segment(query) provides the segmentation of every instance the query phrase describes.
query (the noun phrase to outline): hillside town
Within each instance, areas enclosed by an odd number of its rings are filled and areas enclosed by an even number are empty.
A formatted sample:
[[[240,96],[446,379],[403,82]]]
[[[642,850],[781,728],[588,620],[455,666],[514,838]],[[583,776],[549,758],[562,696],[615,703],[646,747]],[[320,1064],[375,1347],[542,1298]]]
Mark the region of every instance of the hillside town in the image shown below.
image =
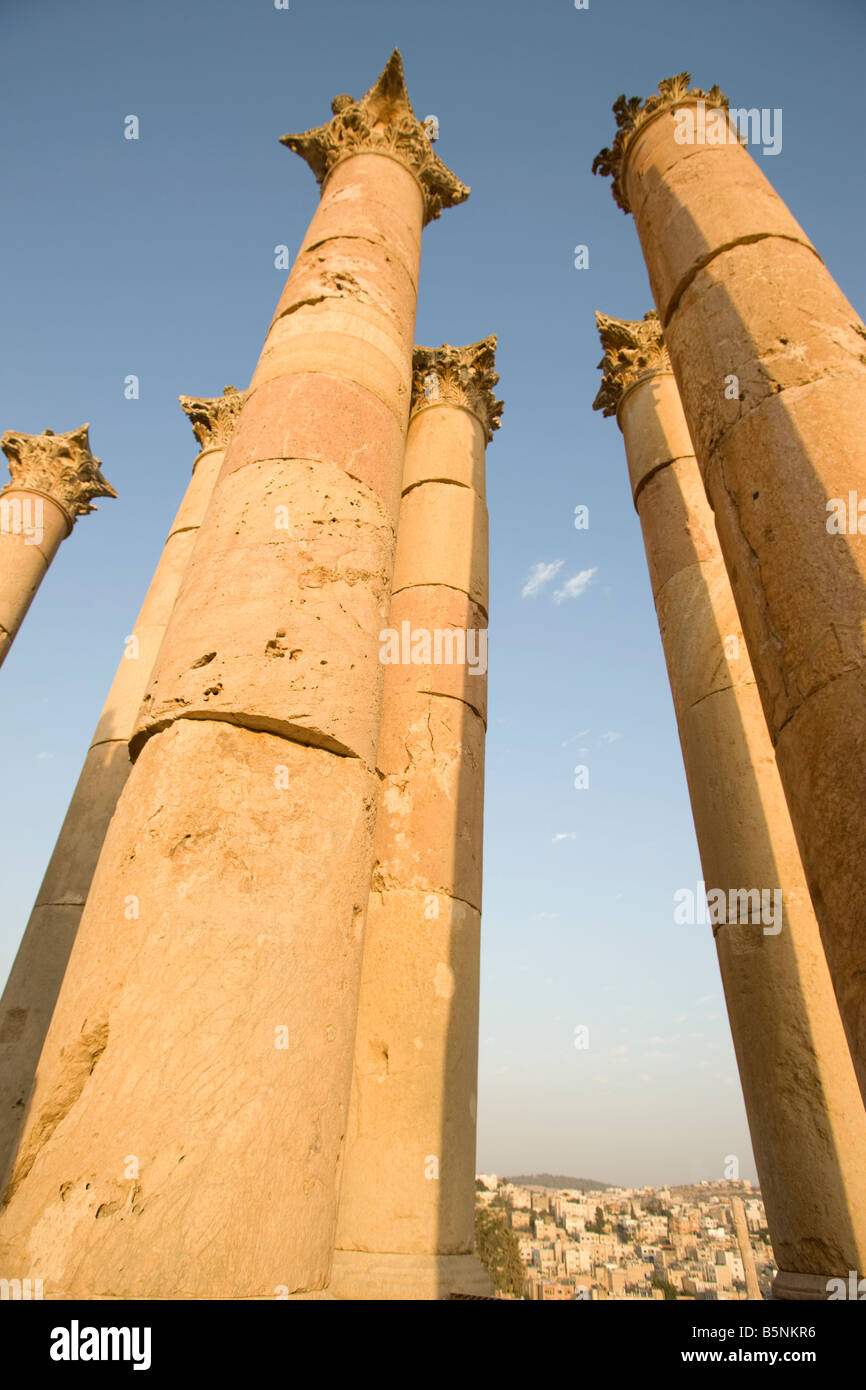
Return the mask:
[[[512,1231],[524,1271],[523,1298],[542,1301],[585,1300],[656,1300],[673,1299],[727,1301],[769,1298],[775,1270],[762,1197],[748,1180],[705,1182],[686,1188],[553,1188],[534,1183],[478,1175],[476,1205],[496,1214]]]

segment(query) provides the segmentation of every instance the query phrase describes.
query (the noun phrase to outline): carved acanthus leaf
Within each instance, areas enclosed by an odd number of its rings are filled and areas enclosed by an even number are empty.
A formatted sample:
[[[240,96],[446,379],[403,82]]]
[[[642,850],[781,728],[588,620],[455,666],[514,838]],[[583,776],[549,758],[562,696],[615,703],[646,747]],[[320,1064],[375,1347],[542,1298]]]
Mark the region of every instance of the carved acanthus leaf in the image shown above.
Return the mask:
[[[615,415],[621,397],[627,388],[647,372],[671,369],[670,359],[663,341],[661,327],[655,310],[651,310],[639,321],[624,321],[596,312],[596,323],[605,355],[598,365],[603,373],[602,382],[593,404],[593,409],[602,411],[605,417]]]
[[[98,497],[117,497],[116,491],[107,483],[100,470],[100,460],[94,457],[90,449],[88,435],[89,425],[85,424],[78,429],[64,434],[55,434],[51,429],[35,436],[7,430],[0,439],[0,446],[9,460],[11,481],[2,491],[30,490],[50,495],[74,518],[96,510],[91,499]]]
[[[231,385],[225,387],[223,395],[216,398],[195,398],[182,396],[178,398],[182,408],[189,418],[196,439],[201,449],[227,447],[243,405],[249,395],[248,391],[240,391],[235,387]]]
[[[413,353],[413,372],[411,414],[430,406],[445,404],[466,408],[476,415],[482,424],[487,442],[491,441],[493,432],[500,427],[504,403],[495,397],[494,389],[500,379],[495,370],[496,337],[492,336],[472,344],[456,347],[445,343],[439,348],[416,346]]]
[[[430,137],[431,127],[416,120],[408,94],[400,52],[396,48],[379,79],[359,102],[344,94],[334,98],[332,104],[333,118],[322,126],[300,134],[282,136],[281,142],[305,159],[313,171],[320,186],[334,166],[347,156],[365,152],[388,154],[402,162],[416,175],[423,189],[425,201],[425,223],[439,217],[442,209],[464,202],[471,192],[434,153]]]
[[[659,82],[658,92],[644,100],[638,97],[628,98],[623,94],[618,97],[612,108],[618,129],[612,147],[606,147],[594,158],[592,173],[613,177],[612,192],[617,205],[627,214],[630,210],[621,181],[622,166],[627,147],[632,136],[651,117],[660,111],[687,102],[703,100],[715,109],[728,110],[728,99],[716,84],[707,92],[699,88],[690,88],[691,74],[684,72]]]

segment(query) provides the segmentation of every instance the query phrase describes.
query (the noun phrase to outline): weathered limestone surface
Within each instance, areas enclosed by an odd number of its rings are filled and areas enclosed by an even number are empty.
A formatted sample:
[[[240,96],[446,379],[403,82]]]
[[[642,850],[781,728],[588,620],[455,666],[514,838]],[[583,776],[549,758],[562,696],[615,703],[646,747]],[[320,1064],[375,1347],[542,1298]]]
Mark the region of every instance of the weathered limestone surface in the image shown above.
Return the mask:
[[[3,661],[40,584],[63,539],[71,533],[76,518],[97,509],[92,505],[94,497],[117,495],[101,474],[100,461],[90,453],[88,424],[59,436],[49,429],[39,436],[7,431],[0,440],[0,444],[9,461],[11,480],[0,492],[0,665]]]
[[[337,98],[329,125],[285,141],[308,159],[323,184],[322,198],[271,326],[160,651],[132,746],[136,760],[111,824],[45,1046],[8,1205],[0,1222],[0,1251],[68,1295],[237,1298],[316,1292],[326,1284],[334,1237],[339,1163],[349,1098],[363,927],[369,888],[377,788],[375,758],[382,675],[376,649],[388,602],[409,396],[421,225],[469,193],[436,158],[409,102],[397,53],[363,101]],[[138,1177],[125,1178],[124,1154],[139,1156]],[[131,898],[140,915],[124,919]]]
[[[0,1003],[0,1183],[8,1173],[26,1111],[26,1101],[105,834],[130,768],[128,747],[147,682],[244,395],[228,386],[223,396],[209,400],[181,398],[202,447],[149,588],[108,695]]]
[[[605,376],[595,407],[616,415],[624,436],[632,487],[641,523],[673,697],[706,888],[783,890],[782,931],[766,935],[761,924],[723,923],[713,928],[757,1167],[777,1263],[776,1297],[796,1297],[805,1280],[811,1298],[826,1297],[826,1280],[866,1264],[866,1122],[855,1075],[728,577],[655,314],[638,323],[596,315],[605,353]]]
[[[619,130],[613,148],[602,152],[593,168],[612,175],[618,204],[633,213],[670,356],[732,585],[862,1092],[866,1090],[866,936],[862,929],[862,893],[866,870],[866,551],[855,520],[847,535],[828,530],[828,501],[866,498],[866,329],[807,238],[741,143],[677,143],[677,112],[693,110],[705,95],[708,106],[727,107],[721,92],[690,90],[688,73],[660,84],[659,93],[644,103],[620,98],[615,108]]]
[[[489,1294],[488,1277],[474,1255],[474,1188],[486,668],[473,674],[468,660],[445,662],[443,645],[437,661],[387,663],[377,767],[381,781],[361,982],[353,1081],[331,1289],[339,1298],[436,1299],[452,1293]],[[495,339],[462,348],[416,349],[390,630],[431,635],[441,629],[487,625],[487,517],[484,496],[484,453],[503,406],[493,398]]]

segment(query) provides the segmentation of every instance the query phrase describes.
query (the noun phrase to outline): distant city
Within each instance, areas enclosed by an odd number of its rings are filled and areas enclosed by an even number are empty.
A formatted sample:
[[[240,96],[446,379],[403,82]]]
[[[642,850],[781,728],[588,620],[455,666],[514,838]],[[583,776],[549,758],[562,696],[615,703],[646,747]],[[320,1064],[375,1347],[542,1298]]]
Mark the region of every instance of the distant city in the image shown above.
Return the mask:
[[[761,1194],[748,1180],[706,1181],[688,1187],[620,1188],[590,1180],[541,1174],[511,1178],[482,1174],[476,1180],[476,1226],[479,1254],[486,1263],[498,1295],[544,1301],[591,1300],[645,1301],[670,1299],[732,1301],[769,1298],[776,1269]]]

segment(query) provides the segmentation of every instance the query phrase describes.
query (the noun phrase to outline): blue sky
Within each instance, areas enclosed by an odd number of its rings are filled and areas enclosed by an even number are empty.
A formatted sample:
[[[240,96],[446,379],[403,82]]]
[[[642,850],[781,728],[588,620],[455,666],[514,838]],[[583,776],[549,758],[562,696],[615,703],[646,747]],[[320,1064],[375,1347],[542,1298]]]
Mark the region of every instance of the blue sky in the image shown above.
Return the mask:
[[[10,965],[118,659],[188,479],[195,443],[176,398],[247,386],[286,273],[274,269],[274,246],[297,248],[318,199],[311,171],[277,139],[323,122],[335,93],[362,95],[399,45],[416,114],[440,119],[439,155],[473,190],[469,201],[426,229],[416,341],[465,343],[496,332],[504,421],[488,452],[492,590],[478,1161],[483,1171],[558,1170],[627,1184],[720,1178],[727,1154],[755,1176],[710,929],[674,925],[672,895],[701,878],[672,706],[618,428],[591,411],[601,354],[592,311],[639,319],[652,303],[634,228],[589,165],[615,132],[610,106],[619,93],[649,95],[659,79],[687,68],[705,89],[717,81],[735,105],[783,109],[782,153],[758,159],[856,307],[864,306],[862,86],[866,15],[859,0],[734,0],[712,6],[688,0],[595,0],[582,12],[570,0],[410,3],[406,0],[294,0],[281,12],[268,0],[88,0],[3,3],[3,262],[7,270],[0,341],[0,427],[32,432],[91,424],[91,443],[120,499],[104,500],[61,547],[0,677],[1,867],[0,974]],[[533,566],[562,563],[536,596],[521,597]],[[580,595],[554,601],[557,588],[586,569],[594,572]],[[574,789],[575,763],[590,766],[590,789]],[[127,114],[140,117],[140,140],[122,138]],[[574,245],[589,246],[589,269],[574,270]],[[124,399],[124,377],[140,377],[140,400]],[[575,505],[590,507],[589,530],[573,528]],[[578,1025],[590,1028],[589,1049],[573,1047]]]

